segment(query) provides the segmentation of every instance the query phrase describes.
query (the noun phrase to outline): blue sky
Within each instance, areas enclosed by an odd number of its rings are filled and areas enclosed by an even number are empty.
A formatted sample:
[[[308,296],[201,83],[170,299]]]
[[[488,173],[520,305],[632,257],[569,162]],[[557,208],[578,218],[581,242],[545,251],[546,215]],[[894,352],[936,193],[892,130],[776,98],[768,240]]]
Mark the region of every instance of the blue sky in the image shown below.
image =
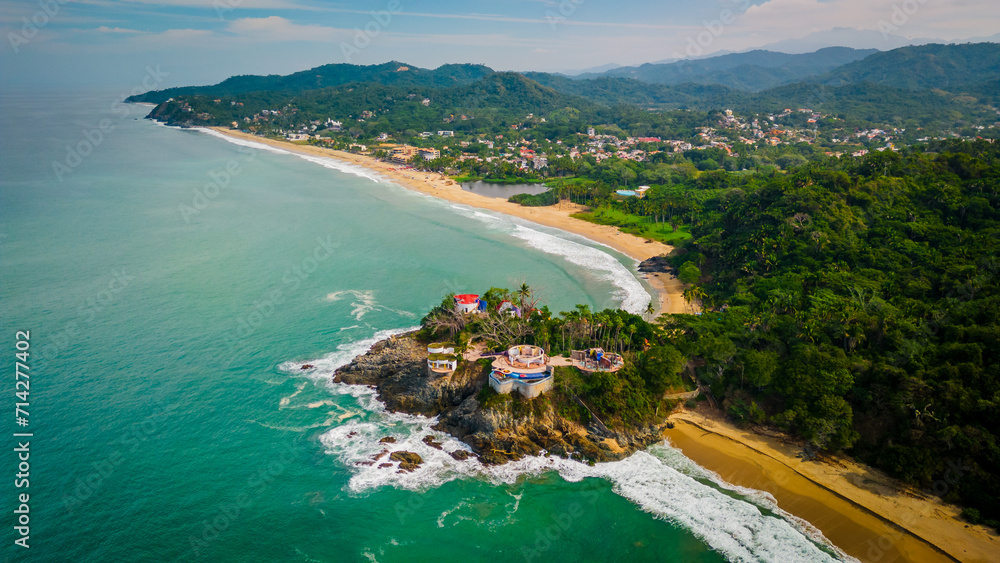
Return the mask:
[[[530,0],[456,1],[385,0],[348,2],[309,0],[7,0],[0,5],[0,26],[5,44],[0,48],[0,88],[59,85],[127,87],[141,83],[149,68],[160,68],[164,86],[213,83],[235,74],[287,73],[327,63],[348,62],[366,64],[397,60],[428,68],[455,62],[483,63],[495,69],[557,71],[592,67],[608,63],[633,64],[728,50],[744,50],[839,28],[841,38],[845,29],[868,30],[868,34],[849,36],[862,47],[880,47],[884,31],[894,36],[956,40],[1000,33],[1000,11],[995,0],[729,0],[681,1]]]

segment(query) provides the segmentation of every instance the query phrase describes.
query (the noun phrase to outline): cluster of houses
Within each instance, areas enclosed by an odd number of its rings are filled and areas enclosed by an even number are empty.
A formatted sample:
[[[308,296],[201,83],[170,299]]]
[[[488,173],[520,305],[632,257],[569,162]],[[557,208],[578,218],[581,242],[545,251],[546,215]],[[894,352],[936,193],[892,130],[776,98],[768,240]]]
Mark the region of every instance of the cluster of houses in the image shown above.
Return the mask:
[[[782,112],[768,115],[763,119],[756,117],[752,119],[745,119],[735,115],[731,110],[725,110],[723,117],[719,121],[718,126],[725,129],[739,131],[738,142],[749,145],[757,144],[773,146],[791,143],[813,143],[816,138],[816,124],[826,116],[810,109],[804,108],[798,110],[786,109]],[[709,146],[722,148],[732,153],[731,139],[722,135],[713,127],[702,127],[698,136]],[[797,128],[778,125],[776,121],[795,114],[803,114],[807,116],[806,122],[811,128]]]
[[[515,391],[530,399],[552,390],[554,385],[556,364],[542,347],[520,343],[500,353],[484,355],[484,357],[494,357],[488,383],[498,394],[509,394]],[[603,372],[616,372],[624,367],[624,361],[621,355],[606,352],[601,348],[586,350],[572,351],[568,364],[564,358],[557,364],[572,366],[586,373]],[[457,370],[461,356],[457,354],[453,345],[441,343],[428,344],[427,370],[430,377],[449,376]],[[488,302],[477,295],[464,294],[454,296],[455,311],[462,314],[486,314],[490,307]],[[497,312],[519,317],[523,312],[509,301],[504,300],[494,307]]]
[[[819,122],[831,117],[809,108],[788,109],[779,112],[746,117],[737,116],[732,110],[725,110],[715,127],[701,127],[695,141],[663,139],[659,137],[634,137],[620,138],[614,135],[600,134],[591,126],[576,146],[563,145],[561,141],[529,143],[525,141],[500,143],[504,135],[496,135],[497,140],[481,138],[461,142],[463,149],[473,143],[484,143],[491,151],[498,150],[499,155],[469,154],[463,151],[450,151],[449,147],[421,149],[404,146],[393,149],[392,159],[398,163],[408,162],[418,154],[426,160],[432,160],[442,155],[488,163],[509,163],[521,170],[541,170],[547,168],[551,159],[559,157],[579,158],[586,155],[601,161],[613,158],[642,162],[659,153],[681,153],[696,149],[721,148],[732,156],[734,143],[764,146],[774,146],[802,143],[814,144],[819,138]],[[891,141],[904,131],[870,130],[834,133],[828,140],[834,144],[855,145],[844,147],[852,156],[864,156],[869,151],[897,150]],[[290,141],[316,140],[330,142],[330,138],[319,133],[344,131],[343,122],[329,118],[324,121],[314,120],[277,131]],[[232,129],[262,130],[253,124],[264,124],[279,118],[286,119],[298,112],[297,108],[287,106],[281,109],[264,109],[253,115],[231,123]],[[418,136],[423,139],[456,137],[455,130],[424,131]],[[357,121],[362,122],[375,117],[378,112],[365,110],[358,116]],[[447,117],[446,122],[474,119],[463,115]],[[545,119],[529,114],[526,119],[543,124]],[[389,141],[389,134],[384,132],[377,137],[380,142]],[[421,103],[427,107],[432,102],[425,97]],[[243,102],[229,101],[231,106],[242,106]],[[194,112],[186,103],[181,111]],[[410,94],[407,99],[419,99],[416,94]],[[198,117],[210,118],[209,114],[199,114]],[[826,153],[837,157],[845,153]],[[222,99],[214,99],[215,103],[222,103]],[[879,148],[872,144],[885,144]]]
[[[583,145],[582,151],[575,147],[569,151],[570,158],[579,158],[583,153],[592,156],[599,162],[613,157],[640,162],[644,161],[651,155],[666,152],[680,153],[695,148],[691,143],[680,140],[664,140],[659,137],[629,137],[622,139],[614,135],[604,134],[596,134],[593,128],[589,128],[587,136],[587,140]]]
[[[477,295],[471,294],[463,294],[454,296],[455,311],[463,314],[484,313],[488,312],[489,304],[486,300]],[[503,300],[494,307],[498,313],[503,313],[520,318],[523,312],[509,300]]]
[[[423,159],[428,161],[440,158],[441,154],[440,150],[432,148],[420,148],[408,145],[401,145],[390,149],[389,159],[400,164],[406,164],[412,161],[413,158],[419,155]]]
[[[552,151],[551,155],[536,151],[527,141],[499,143],[483,138],[460,142],[464,149],[473,143],[484,143],[490,150],[499,149],[500,154],[496,156],[470,155],[460,151],[456,154],[458,159],[491,163],[507,162],[522,170],[541,170],[548,167],[550,158],[566,156],[575,159],[585,155],[593,157],[599,162],[612,158],[642,162],[652,155],[664,152],[677,153],[698,149],[721,148],[734,157],[732,140],[714,127],[701,127],[698,136],[698,145],[682,140],[665,140],[659,137],[628,137],[623,139],[610,134],[599,134],[591,126],[580,144],[572,147],[562,146],[562,142],[542,143]],[[816,125],[825,115],[804,108],[750,118],[743,118],[726,109],[718,124],[719,128],[739,132],[738,142],[750,145],[757,144],[774,146],[801,142],[814,143],[817,135]],[[304,141],[314,139],[325,141],[331,140],[318,134],[323,131],[343,132],[343,122],[328,119],[324,121],[314,120],[292,131],[280,131],[290,141]],[[433,160],[442,156],[442,149],[422,148],[403,145],[389,148],[391,160],[401,164],[410,163],[417,154],[425,160]],[[282,110],[261,110],[258,114],[243,119],[245,124],[268,120],[295,112],[294,107]],[[811,128],[798,128],[778,125],[778,121],[795,114],[804,114]],[[891,140],[887,132],[875,129],[854,134],[861,140],[878,140],[881,135],[887,141]],[[443,130],[437,132],[426,131],[418,135],[422,139],[455,137],[455,131]],[[359,122],[374,116],[374,112],[366,111],[361,114]],[[381,142],[389,141],[389,134],[383,133],[377,138]],[[232,127],[237,130],[242,124],[233,121]],[[850,134],[844,140],[833,139],[847,144]],[[497,140],[503,139],[503,135],[498,135]]]

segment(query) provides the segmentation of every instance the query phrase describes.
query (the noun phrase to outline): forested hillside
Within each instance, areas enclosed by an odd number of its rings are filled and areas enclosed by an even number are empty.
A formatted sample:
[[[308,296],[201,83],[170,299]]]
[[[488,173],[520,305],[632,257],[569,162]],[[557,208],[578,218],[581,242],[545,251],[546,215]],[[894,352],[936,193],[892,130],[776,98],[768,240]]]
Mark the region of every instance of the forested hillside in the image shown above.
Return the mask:
[[[218,97],[239,95],[254,92],[283,92],[287,95],[299,92],[328,88],[357,82],[408,87],[417,86],[443,88],[458,86],[475,82],[493,73],[492,69],[482,65],[462,64],[450,64],[431,70],[393,61],[378,65],[329,64],[284,76],[274,75],[247,75],[233,76],[218,84],[210,86],[192,86],[153,91],[130,97],[127,101],[134,102],[161,103],[172,97],[195,95]]]
[[[993,43],[950,45],[935,44],[903,48],[874,54],[862,60],[847,64],[818,80],[831,84],[858,83],[882,84],[910,90],[931,89],[942,89],[955,92],[965,87],[996,78],[1000,71],[1000,45]]]
[[[955,467],[962,467],[956,482],[936,492],[972,508],[969,518],[1000,522],[1000,356],[1000,146],[986,142],[948,144],[908,154],[878,153],[861,160],[835,158],[823,164],[809,164],[789,174],[746,180],[707,200],[676,265],[695,270],[700,281],[690,294],[701,297],[710,311],[701,316],[664,319],[683,353],[705,360],[701,373],[736,421],[771,423],[806,437],[816,448],[845,450],[904,479],[929,487]]]

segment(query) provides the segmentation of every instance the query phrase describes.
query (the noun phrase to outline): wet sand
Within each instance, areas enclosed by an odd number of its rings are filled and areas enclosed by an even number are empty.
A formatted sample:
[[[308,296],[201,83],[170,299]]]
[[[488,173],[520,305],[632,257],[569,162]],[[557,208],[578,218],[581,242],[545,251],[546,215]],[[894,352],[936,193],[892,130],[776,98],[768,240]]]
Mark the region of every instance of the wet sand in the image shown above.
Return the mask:
[[[959,509],[904,485],[875,470],[841,457],[808,462],[798,457],[801,447],[780,439],[740,430],[714,417],[685,410],[670,417],[676,427],[665,431],[666,437],[688,457],[700,465],[717,473],[728,483],[770,492],[781,509],[810,523],[821,531],[833,544],[859,560],[875,562],[997,561],[1000,553],[1000,539],[981,526],[969,526],[958,518]]]

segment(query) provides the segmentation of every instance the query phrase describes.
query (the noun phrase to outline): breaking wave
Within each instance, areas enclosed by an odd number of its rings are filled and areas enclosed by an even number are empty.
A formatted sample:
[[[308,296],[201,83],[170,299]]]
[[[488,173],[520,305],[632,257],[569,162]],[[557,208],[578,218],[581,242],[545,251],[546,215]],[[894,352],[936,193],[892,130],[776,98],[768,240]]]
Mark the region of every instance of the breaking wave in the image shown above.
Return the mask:
[[[485,223],[491,228],[505,232],[524,241],[530,246],[548,254],[559,256],[571,263],[584,268],[597,278],[611,283],[618,289],[612,294],[622,309],[634,314],[641,314],[652,298],[632,272],[610,254],[598,248],[570,240],[573,235],[566,233],[564,237],[539,230],[536,225],[505,216],[499,216],[460,205],[449,205],[453,209]],[[255,141],[229,136],[212,129],[199,127],[192,129],[239,146],[263,150],[277,154],[292,155],[325,167],[371,180],[377,184],[388,179],[366,168],[335,159],[297,153]]]
[[[614,491],[654,517],[684,527],[733,562],[781,561],[785,563],[854,560],[832,545],[812,525],[781,510],[769,494],[728,484],[714,473],[700,467],[665,442],[620,461],[590,465],[553,456],[531,457],[499,466],[485,466],[473,457],[459,462],[450,454],[459,450],[471,451],[469,446],[451,436],[433,429],[438,419],[388,411],[370,387],[332,383],[333,372],[382,339],[407,330],[383,331],[368,339],[340,346],[336,352],[309,362],[286,362],[279,367],[288,373],[301,374],[327,387],[333,395],[356,403],[357,415],[338,422],[319,437],[322,444],[351,474],[347,487],[351,494],[364,495],[384,487],[423,492],[457,479],[476,478],[498,485],[514,484],[525,477],[555,472],[571,483],[594,477],[611,481]],[[416,452],[425,462],[413,472],[402,471],[389,458],[394,451]],[[449,510],[439,516],[438,526],[455,517]],[[425,444],[424,437],[432,436],[442,449]],[[306,363],[314,366],[306,370],[301,369]],[[380,442],[390,436],[395,442]]]
[[[553,234],[539,229],[537,225],[509,217],[496,215],[459,205],[449,206],[469,217],[485,223],[489,228],[503,232],[521,240],[531,247],[551,255],[559,256],[571,263],[582,268],[598,279],[609,282],[617,288],[613,295],[623,309],[634,314],[641,314],[650,302],[652,298],[632,272],[616,258],[604,250],[571,240],[577,236],[570,233]]]
[[[303,154],[282,149],[263,143],[230,136],[208,128],[197,127],[191,129],[211,136],[222,139],[230,143],[240,146],[268,151],[276,154],[291,155],[327,168],[361,177],[379,183],[386,181],[384,177],[366,168],[348,163],[338,159]]]

